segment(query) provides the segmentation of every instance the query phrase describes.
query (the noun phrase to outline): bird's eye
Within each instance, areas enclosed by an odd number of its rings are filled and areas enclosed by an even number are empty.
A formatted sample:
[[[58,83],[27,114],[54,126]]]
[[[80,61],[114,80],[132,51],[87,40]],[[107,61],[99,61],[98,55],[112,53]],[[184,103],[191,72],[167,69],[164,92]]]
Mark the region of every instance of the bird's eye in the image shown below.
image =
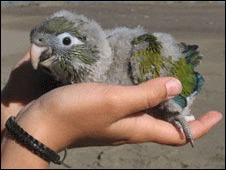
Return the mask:
[[[65,37],[63,40],[63,44],[66,45],[66,46],[71,44],[71,39],[69,37]]]
[[[60,44],[61,44],[67,48],[69,48],[74,45],[80,45],[84,44],[81,40],[74,36],[69,33],[65,32],[63,33],[62,33],[57,36],[59,39]]]

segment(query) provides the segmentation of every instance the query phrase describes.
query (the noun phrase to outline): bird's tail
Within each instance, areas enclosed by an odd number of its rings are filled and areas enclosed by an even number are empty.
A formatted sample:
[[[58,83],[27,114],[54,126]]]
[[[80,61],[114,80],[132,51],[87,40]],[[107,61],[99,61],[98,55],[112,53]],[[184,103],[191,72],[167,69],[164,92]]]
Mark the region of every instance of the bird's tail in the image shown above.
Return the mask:
[[[198,51],[197,52],[198,46],[199,45],[186,45],[185,43],[181,43],[183,50],[184,48],[183,55],[185,56],[187,63],[187,64],[191,64],[194,69],[197,65],[201,64],[200,63],[200,59],[201,61],[203,57],[201,56],[200,55]]]
[[[197,51],[198,47],[198,45],[186,45],[186,44],[182,42],[181,45],[184,50],[183,49],[183,54],[186,60],[187,64],[189,64],[191,65],[193,69],[200,64],[200,60],[201,61],[203,57],[199,54],[199,51]],[[200,93],[205,80],[204,79],[202,75],[197,72],[195,72],[195,86],[194,93],[192,95],[194,96]]]
[[[195,86],[196,84],[195,90],[197,93],[198,94],[201,92],[202,88],[203,85],[205,81],[202,75],[197,72],[195,72]]]

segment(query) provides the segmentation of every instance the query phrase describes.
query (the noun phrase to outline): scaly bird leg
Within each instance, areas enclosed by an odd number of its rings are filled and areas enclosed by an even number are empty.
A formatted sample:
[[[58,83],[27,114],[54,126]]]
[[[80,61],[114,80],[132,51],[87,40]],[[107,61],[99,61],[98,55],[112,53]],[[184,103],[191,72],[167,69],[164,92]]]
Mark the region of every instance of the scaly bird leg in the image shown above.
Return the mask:
[[[187,140],[188,141],[190,142],[192,147],[194,147],[194,141],[190,128],[188,123],[182,115],[177,115],[172,122],[180,131],[183,136],[185,136]]]

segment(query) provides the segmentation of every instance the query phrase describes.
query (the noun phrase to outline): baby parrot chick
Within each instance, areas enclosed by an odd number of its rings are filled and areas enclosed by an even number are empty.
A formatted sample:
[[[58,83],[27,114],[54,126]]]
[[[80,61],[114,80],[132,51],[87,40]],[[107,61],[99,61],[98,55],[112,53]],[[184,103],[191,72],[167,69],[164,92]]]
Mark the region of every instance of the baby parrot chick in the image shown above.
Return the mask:
[[[173,98],[163,102],[154,108],[146,110],[147,113],[172,123],[189,142],[194,146],[194,140],[188,122],[195,119],[190,112],[192,103],[201,90],[204,82],[203,78],[199,73],[194,70],[202,58],[199,54],[197,45],[187,45],[184,43],[178,43],[171,35],[164,33],[149,33],[143,28],[139,26],[135,28],[120,27],[109,30],[103,30],[99,24],[93,20],[91,20],[82,15],[63,10],[56,13],[31,31],[30,37],[31,41],[31,62],[34,69],[40,68],[44,72],[53,75],[55,79],[63,84],[67,84],[85,82],[99,82],[120,85],[135,85],[160,76],[173,76],[180,80],[182,84],[182,92]]]

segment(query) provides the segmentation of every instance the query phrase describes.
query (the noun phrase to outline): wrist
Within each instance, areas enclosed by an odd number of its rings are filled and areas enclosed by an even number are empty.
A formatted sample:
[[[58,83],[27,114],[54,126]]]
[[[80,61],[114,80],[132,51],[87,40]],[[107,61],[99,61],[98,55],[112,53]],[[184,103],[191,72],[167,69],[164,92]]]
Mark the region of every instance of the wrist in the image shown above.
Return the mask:
[[[22,128],[29,134],[49,148],[55,152],[59,152],[66,148],[70,139],[68,139],[68,135],[66,134],[72,134],[70,130],[71,129],[67,129],[67,121],[65,124],[65,121],[60,118],[53,110],[42,107],[39,103],[39,102],[34,101],[36,102],[31,103],[24,108],[17,116],[16,120],[19,126]]]
[[[51,123],[53,122],[47,120],[49,119],[47,118],[37,110],[36,113],[33,109],[31,110],[29,109],[22,113],[19,113],[16,119],[16,121],[19,127],[20,127],[27,133],[35,139],[49,148],[56,152],[57,152],[60,150],[56,142],[56,138],[53,137],[51,131],[51,127],[52,127]]]
[[[1,103],[1,132],[3,132],[5,128],[5,123],[7,119],[11,116],[16,116],[20,110],[21,110],[23,106],[21,104],[17,103],[8,103],[7,105],[2,102]]]
[[[49,161],[33,151],[32,147],[27,147],[30,142],[32,144],[29,146],[37,146],[41,143],[50,148],[54,148],[53,151],[58,150],[55,148],[58,148],[53,141],[55,140],[49,135],[48,130],[49,126],[46,126],[46,123],[43,123],[38,115],[39,114],[34,114],[30,113],[29,107],[24,111],[18,114],[16,121],[7,121],[8,129],[5,134],[5,135],[2,139],[2,163],[2,167],[7,168],[35,168],[40,167],[47,168],[49,164]],[[34,138],[32,140],[29,136],[24,133],[27,133]],[[50,138],[54,140],[45,140]],[[33,141],[35,140],[39,141],[38,143]],[[43,153],[43,151],[41,148],[40,152]],[[8,120],[13,120],[12,118]],[[25,142],[22,141],[29,141]],[[26,164],[23,163],[26,162]]]
[[[17,137],[13,135],[15,131],[16,132],[17,126],[16,129],[10,128],[11,130],[7,130],[5,134],[2,139],[1,147],[2,149],[1,154],[2,160],[1,158],[2,166],[1,168],[14,168],[18,169],[23,168],[21,169],[30,168],[39,168],[37,167],[47,168],[49,164],[49,162],[43,159],[29,150],[23,143],[19,142],[23,137],[24,140],[24,137],[20,135]],[[14,132],[12,133],[11,129]]]

